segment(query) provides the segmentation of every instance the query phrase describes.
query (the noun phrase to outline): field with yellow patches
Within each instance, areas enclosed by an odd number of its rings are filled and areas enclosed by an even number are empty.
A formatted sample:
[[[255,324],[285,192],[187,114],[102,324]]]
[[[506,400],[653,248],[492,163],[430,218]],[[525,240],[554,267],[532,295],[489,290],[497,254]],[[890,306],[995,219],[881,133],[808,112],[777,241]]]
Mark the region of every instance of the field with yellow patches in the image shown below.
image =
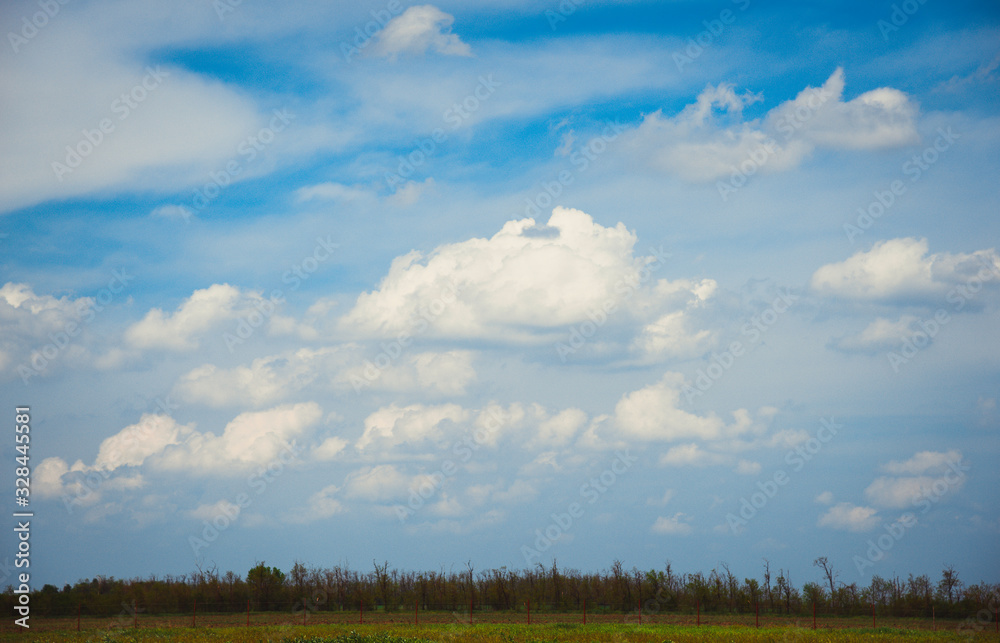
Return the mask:
[[[838,642],[887,643],[901,641],[912,643],[946,641],[998,641],[998,636],[992,631],[975,632],[954,629],[933,631],[884,628],[830,629],[813,629],[793,626],[750,628],[744,626],[614,625],[564,624],[526,625],[510,624],[458,625],[290,625],[212,628],[150,628],[82,631],[6,632],[0,640],[64,643],[152,643],[176,641],[186,643],[418,643],[430,642],[451,643],[608,643],[626,642],[647,643],[692,643],[704,641],[728,641],[736,643],[819,642]]]

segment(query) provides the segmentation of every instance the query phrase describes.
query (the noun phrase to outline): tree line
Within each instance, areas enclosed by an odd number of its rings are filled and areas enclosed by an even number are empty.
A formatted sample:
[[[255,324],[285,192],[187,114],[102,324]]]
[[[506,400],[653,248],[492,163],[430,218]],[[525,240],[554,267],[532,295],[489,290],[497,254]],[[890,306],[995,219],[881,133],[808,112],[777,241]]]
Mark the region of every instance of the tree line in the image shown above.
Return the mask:
[[[372,569],[361,571],[346,565],[329,568],[309,567],[297,561],[287,573],[260,561],[243,576],[230,571],[221,574],[214,567],[179,576],[122,579],[100,576],[60,588],[48,584],[30,594],[33,616],[73,616],[80,612],[92,616],[115,616],[136,609],[143,613],[229,612],[299,610],[445,610],[449,611],[484,610],[581,611],[585,605],[589,612],[654,613],[714,612],[807,615],[815,608],[825,614],[869,615],[873,606],[882,616],[964,618],[986,608],[993,614],[1000,599],[1000,584],[965,584],[950,565],[936,582],[926,575],[902,577],[873,576],[868,586],[844,582],[825,556],[814,560],[813,579],[797,586],[787,569],[774,570],[765,558],[760,578],[738,578],[724,562],[710,572],[676,573],[669,562],[663,569],[627,569],[616,559],[609,568],[595,573],[559,568],[556,562],[519,570],[503,567],[478,571],[470,561],[460,570],[413,572],[390,569],[388,562],[373,561]],[[12,610],[18,598],[11,585],[0,596],[6,610]]]

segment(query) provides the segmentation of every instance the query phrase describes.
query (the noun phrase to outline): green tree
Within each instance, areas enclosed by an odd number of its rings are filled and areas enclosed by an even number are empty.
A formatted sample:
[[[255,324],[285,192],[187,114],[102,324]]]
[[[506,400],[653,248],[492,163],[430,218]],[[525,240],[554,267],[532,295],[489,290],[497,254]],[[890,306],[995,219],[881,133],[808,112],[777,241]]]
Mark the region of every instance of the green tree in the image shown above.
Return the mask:
[[[282,590],[284,589],[285,575],[278,567],[268,567],[264,562],[260,562],[247,573],[247,584],[250,588],[252,598],[256,601],[258,608],[266,611],[274,609],[281,598]]]

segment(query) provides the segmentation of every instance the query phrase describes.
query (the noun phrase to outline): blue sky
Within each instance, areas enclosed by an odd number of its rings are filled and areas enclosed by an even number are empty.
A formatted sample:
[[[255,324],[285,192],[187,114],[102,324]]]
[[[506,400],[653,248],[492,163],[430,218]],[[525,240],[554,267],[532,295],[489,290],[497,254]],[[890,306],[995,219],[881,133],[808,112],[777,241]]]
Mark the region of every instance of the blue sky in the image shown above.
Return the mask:
[[[32,582],[61,584],[101,574],[125,577],[186,573],[201,564],[244,573],[259,559],[286,569],[297,559],[318,566],[386,559],[400,569],[434,569],[473,560],[479,568],[547,564],[590,570],[620,559],[629,567],[708,571],[725,561],[737,574],[759,577],[764,557],[800,583],[820,578],[811,561],[827,555],[848,584],[878,575],[937,574],[949,563],[970,583],[999,577],[1000,261],[999,253],[1000,13],[991,2],[918,3],[600,2],[361,3],[89,2],[3,4],[0,111],[0,365],[4,408],[31,405]]]

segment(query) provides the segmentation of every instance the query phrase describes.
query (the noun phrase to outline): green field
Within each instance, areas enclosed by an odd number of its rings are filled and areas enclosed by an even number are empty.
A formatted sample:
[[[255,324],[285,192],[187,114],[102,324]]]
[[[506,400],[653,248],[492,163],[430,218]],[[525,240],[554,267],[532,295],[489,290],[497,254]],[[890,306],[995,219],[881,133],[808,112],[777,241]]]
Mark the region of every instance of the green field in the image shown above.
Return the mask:
[[[137,643],[171,641],[190,643],[248,643],[261,641],[295,643],[415,643],[428,641],[445,643],[484,642],[508,643],[605,642],[632,641],[646,643],[713,641],[731,641],[741,643],[810,641],[838,642],[945,641],[1000,641],[992,626],[977,632],[959,629],[961,623],[940,624],[936,631],[921,627],[909,629],[860,627],[857,622],[842,623],[840,627],[823,627],[813,630],[810,624],[789,622],[781,625],[757,628],[743,625],[609,624],[556,623],[463,625],[459,624],[346,624],[294,625],[287,622],[282,625],[259,625],[251,627],[156,627],[136,628],[60,629],[34,628],[30,631],[13,632],[7,625],[0,640],[70,642]]]

